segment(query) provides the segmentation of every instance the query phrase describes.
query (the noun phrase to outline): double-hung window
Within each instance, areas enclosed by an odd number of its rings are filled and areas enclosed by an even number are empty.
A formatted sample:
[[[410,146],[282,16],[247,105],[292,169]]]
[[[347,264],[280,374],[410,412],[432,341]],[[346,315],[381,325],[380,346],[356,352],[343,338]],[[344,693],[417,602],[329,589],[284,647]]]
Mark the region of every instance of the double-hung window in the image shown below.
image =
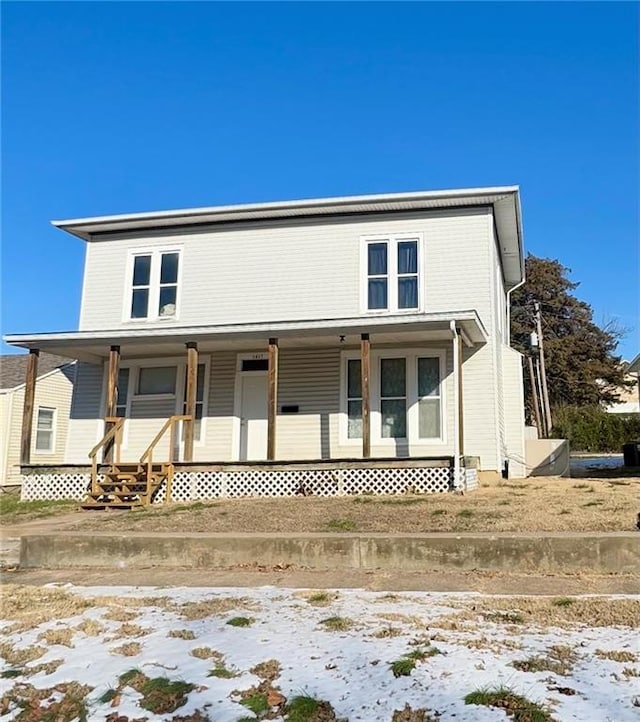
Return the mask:
[[[53,453],[54,449],[55,413],[55,408],[38,407],[38,412],[36,426],[36,443],[35,448],[37,453]]]
[[[421,286],[420,269],[421,239],[417,236],[390,236],[386,238],[363,238],[363,264],[365,268],[365,278],[363,284],[363,305],[365,311],[395,311],[418,310],[421,305]]]
[[[418,438],[423,439],[439,438],[441,434],[441,400],[440,357],[417,357],[418,421]]]
[[[131,271],[130,300],[128,308],[128,318],[132,320],[154,320],[164,318],[173,318],[177,316],[180,261],[180,252],[176,250],[155,250],[146,252],[135,252],[132,257]]]
[[[397,438],[402,439],[407,438],[407,392],[406,359],[402,357],[380,359],[380,372],[379,376],[380,396],[381,438]]]

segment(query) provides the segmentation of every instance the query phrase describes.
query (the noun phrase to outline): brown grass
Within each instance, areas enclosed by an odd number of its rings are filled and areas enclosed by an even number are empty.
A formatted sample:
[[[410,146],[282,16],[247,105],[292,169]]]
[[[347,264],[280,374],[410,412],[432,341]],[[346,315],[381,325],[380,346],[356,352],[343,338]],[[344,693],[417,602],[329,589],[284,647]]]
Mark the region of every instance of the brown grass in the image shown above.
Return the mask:
[[[640,629],[640,600],[631,598],[614,599],[593,597],[577,598],[569,605],[558,606],[553,599],[542,597],[484,597],[471,600],[454,600],[449,602],[450,606],[459,607],[461,611],[442,616],[430,622],[430,627],[460,631],[468,631],[469,627],[480,621],[507,624],[507,630],[515,623],[516,617],[528,626],[538,626],[542,628],[556,626],[564,628],[579,625],[594,627],[620,626]]]
[[[74,629],[88,636],[97,636],[105,631],[105,627],[95,620],[91,619],[85,619],[79,624]]]
[[[281,665],[276,659],[271,659],[260,663],[251,668],[250,672],[263,680],[266,680],[272,682],[280,676],[281,672]]]
[[[70,648],[74,647],[72,640],[74,630],[67,628],[58,628],[47,630],[39,634],[37,640],[46,642],[46,644],[50,646],[57,645],[65,646]]]
[[[125,622],[117,629],[109,639],[110,641],[123,638],[147,636],[150,632],[150,629],[141,627],[141,626]]]
[[[238,609],[257,609],[258,605],[250,599],[242,597],[220,597],[196,602],[188,602],[181,605],[176,605],[173,610],[185,619],[192,621],[204,619],[211,616],[219,616]]]
[[[61,620],[82,614],[87,608],[93,606],[94,602],[75,595],[63,589],[52,587],[39,587],[8,584],[3,586],[0,598],[0,618],[14,622],[9,631],[20,631],[30,629],[53,619]]]
[[[45,663],[43,663],[25,668],[24,673],[29,676],[32,676],[39,673],[43,672],[47,675],[51,674],[57,670],[64,663],[64,659],[56,659]]]
[[[529,481],[492,482],[465,496],[446,494],[398,496],[297,497],[282,499],[260,499],[252,498],[221,500],[214,506],[181,505],[151,509],[142,516],[127,514],[100,521],[100,530],[129,530],[167,532],[188,529],[194,532],[235,532],[250,529],[256,532],[325,532],[335,519],[349,519],[351,527],[362,533],[386,532],[403,533],[477,531],[632,531],[635,527],[640,479],[628,478],[623,485],[607,480],[591,479],[577,485],[575,480],[539,477],[534,484]],[[88,516],[74,527],[87,530],[96,526],[96,520]],[[349,530],[333,524],[331,533],[343,533]],[[583,506],[597,500],[597,505]]]
[[[598,658],[605,659],[622,663],[636,662],[639,658],[638,655],[628,651],[622,650],[604,650],[596,649],[595,654]]]
[[[38,659],[44,655],[47,650],[43,647],[35,644],[25,648],[17,648],[8,642],[0,642],[0,656],[11,666],[21,666],[27,663]]]
[[[38,689],[30,684],[19,684],[3,696],[0,702],[0,709],[6,709],[14,705],[21,709],[18,719],[22,722],[43,722],[82,719],[87,719],[87,710],[85,699],[92,690],[91,686],[81,685],[75,682],[57,684],[54,688],[44,689]]]
[[[115,606],[107,611],[103,616],[103,619],[122,622],[127,622],[131,621],[139,616],[138,612],[127,609],[117,606]]]
[[[141,652],[142,648],[141,644],[138,642],[128,642],[120,646],[109,649],[111,653],[120,655],[128,657],[137,655]]]
[[[170,630],[167,635],[168,637],[173,638],[179,638],[185,640],[195,640],[195,634],[192,630],[181,629],[179,630]]]
[[[215,659],[222,662],[223,656],[220,652],[208,647],[198,647],[191,650],[190,654],[195,657],[199,659]]]

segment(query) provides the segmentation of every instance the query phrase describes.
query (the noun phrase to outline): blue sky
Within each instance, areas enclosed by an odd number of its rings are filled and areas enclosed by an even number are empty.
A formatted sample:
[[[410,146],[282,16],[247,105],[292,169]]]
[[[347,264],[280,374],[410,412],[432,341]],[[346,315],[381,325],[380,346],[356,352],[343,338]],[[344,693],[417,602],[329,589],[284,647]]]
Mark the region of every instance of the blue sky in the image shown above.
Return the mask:
[[[628,359],[640,351],[639,260],[638,4],[632,3],[164,3],[2,3],[2,333],[12,333],[77,329],[84,243],[51,228],[50,219],[163,209],[335,195],[515,184],[521,185],[526,248],[534,254],[559,259],[581,284],[576,294],[593,306],[596,322],[616,321],[630,330],[618,351]]]

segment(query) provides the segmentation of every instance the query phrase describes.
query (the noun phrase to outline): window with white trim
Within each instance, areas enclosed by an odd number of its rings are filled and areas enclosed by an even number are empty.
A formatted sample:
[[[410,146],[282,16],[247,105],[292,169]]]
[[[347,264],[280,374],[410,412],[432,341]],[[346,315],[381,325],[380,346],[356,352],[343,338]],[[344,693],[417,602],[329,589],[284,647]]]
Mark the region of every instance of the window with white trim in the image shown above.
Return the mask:
[[[381,434],[382,438],[388,438],[403,439],[407,437],[407,392],[406,361],[404,357],[380,358],[380,400]]]
[[[167,318],[173,318],[177,317],[180,262],[180,250],[157,250],[145,252],[133,252],[132,257],[130,274],[130,299],[128,309],[128,318],[132,320],[153,320]]]
[[[371,351],[371,439],[374,444],[387,444],[402,440],[412,443],[441,443],[445,441],[444,406],[444,379],[443,374],[445,351],[426,352],[420,349]],[[361,361],[357,351],[343,352],[341,412],[343,416],[340,433],[341,443],[351,443],[362,439],[362,416]]]
[[[39,453],[52,453],[54,450],[54,442],[55,420],[56,410],[53,408],[39,407],[38,410],[36,426],[36,439],[35,450]]]
[[[418,438],[423,439],[439,438],[441,434],[441,392],[440,359],[436,357],[417,357],[418,427]]]
[[[116,417],[126,418],[129,383],[130,371],[128,367],[120,367],[118,373],[117,388]]]
[[[203,363],[198,364],[197,373],[196,398],[194,432],[194,439],[198,441],[201,439],[201,430],[204,407],[205,375],[206,371],[206,365]],[[187,376],[188,370],[185,365],[184,385],[183,404],[182,414],[187,415]],[[183,426],[183,437],[184,435],[184,424]]]
[[[363,290],[363,306],[366,311],[397,311],[418,310],[421,306],[421,284],[420,271],[421,239],[417,236],[403,236],[383,238],[363,238],[363,263],[365,270],[365,276]]]
[[[348,438],[362,438],[362,406],[361,363],[361,359],[347,359],[347,434]]]

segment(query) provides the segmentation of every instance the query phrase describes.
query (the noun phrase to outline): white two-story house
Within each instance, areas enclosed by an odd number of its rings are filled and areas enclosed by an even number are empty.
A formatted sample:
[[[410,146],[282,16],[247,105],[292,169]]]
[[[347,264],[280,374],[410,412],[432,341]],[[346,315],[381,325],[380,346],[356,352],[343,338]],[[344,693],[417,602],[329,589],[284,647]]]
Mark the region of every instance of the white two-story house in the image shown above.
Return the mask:
[[[524,477],[524,430],[521,356],[509,346],[509,294],[524,278],[519,191],[517,186],[304,200],[109,216],[53,222],[56,227],[87,242],[79,331],[7,336],[7,342],[31,350],[35,367],[39,349],[78,360],[64,466],[43,468],[23,457],[23,478],[42,489],[86,482],[90,451],[110,432],[97,456],[116,442],[118,460],[139,461],[162,429],[153,449],[154,459],[173,462],[173,499],[238,494],[386,492],[442,490],[464,484],[474,470]],[[31,433],[27,400],[23,433]]]

